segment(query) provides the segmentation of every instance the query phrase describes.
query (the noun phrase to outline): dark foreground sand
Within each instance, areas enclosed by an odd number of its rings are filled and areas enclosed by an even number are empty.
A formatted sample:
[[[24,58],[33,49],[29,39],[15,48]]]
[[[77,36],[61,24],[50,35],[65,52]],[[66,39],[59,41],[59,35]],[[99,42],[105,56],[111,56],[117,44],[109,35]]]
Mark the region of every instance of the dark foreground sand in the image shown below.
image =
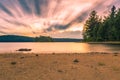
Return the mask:
[[[0,80],[120,80],[120,54],[114,53],[113,55],[112,53],[110,54],[93,53],[91,54],[38,54],[40,55],[32,54],[0,54]]]

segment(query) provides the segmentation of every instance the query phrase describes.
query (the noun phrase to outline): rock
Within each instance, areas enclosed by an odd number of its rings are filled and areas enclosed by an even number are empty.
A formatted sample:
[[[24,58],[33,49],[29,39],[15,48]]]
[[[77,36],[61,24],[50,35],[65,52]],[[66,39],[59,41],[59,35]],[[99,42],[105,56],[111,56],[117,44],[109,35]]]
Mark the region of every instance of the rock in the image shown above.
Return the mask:
[[[22,48],[20,49],[16,50],[18,51],[31,51],[33,49]]]
[[[76,59],[72,62],[77,63],[80,61],[77,59]]]

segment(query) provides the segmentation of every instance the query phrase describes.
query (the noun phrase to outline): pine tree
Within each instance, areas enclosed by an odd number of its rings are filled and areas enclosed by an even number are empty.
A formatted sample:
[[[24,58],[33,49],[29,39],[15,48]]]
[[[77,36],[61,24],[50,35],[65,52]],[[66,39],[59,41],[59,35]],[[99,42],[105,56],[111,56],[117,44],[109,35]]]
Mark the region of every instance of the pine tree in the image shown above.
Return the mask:
[[[106,18],[105,16],[103,20],[101,19],[97,16],[97,12],[96,11],[92,11],[89,18],[88,19],[85,24],[84,31],[84,40],[87,41],[120,41],[120,9],[116,10],[116,8],[114,5],[111,9],[111,10],[108,16]]]
[[[84,31],[84,37],[85,41],[96,41],[97,33],[97,32],[99,28],[99,19],[97,15],[97,12],[96,11],[92,11],[89,18],[88,19],[85,24]]]
[[[120,41],[120,10],[119,8],[116,14],[115,20],[116,32],[116,41]]]
[[[110,18],[108,21],[110,21],[107,23],[109,23],[108,27],[109,25],[108,30],[109,30],[108,32],[109,36],[108,34],[108,39],[109,41],[113,41],[116,40],[116,33],[115,20],[116,11],[116,7],[114,5],[111,9]]]

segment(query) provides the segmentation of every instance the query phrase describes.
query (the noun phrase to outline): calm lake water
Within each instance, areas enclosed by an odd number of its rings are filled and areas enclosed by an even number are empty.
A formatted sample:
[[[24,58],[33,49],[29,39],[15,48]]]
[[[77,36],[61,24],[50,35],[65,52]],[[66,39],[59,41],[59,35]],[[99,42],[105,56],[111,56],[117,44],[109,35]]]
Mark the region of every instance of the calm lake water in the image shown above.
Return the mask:
[[[15,52],[19,52],[15,50],[17,50],[21,48],[26,48],[31,49],[33,50],[29,52],[32,53],[79,53],[94,52],[103,52],[116,53],[120,53],[120,45],[112,44],[96,44],[80,43],[71,42],[69,43],[60,43],[54,42],[56,43],[0,43],[0,53],[8,53],[13,52],[11,53]]]

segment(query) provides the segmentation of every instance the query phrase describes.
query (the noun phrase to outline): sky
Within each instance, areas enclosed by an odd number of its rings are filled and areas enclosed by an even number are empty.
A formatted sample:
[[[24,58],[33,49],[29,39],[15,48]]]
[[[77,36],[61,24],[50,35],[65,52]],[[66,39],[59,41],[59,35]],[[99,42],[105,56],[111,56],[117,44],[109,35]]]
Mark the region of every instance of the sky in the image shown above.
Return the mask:
[[[115,5],[118,9],[120,6],[120,0],[0,0],[0,35],[16,35],[29,36],[33,37],[41,35],[45,36],[49,36],[57,38],[82,38],[82,32],[84,24],[89,15],[91,11],[96,10],[100,16],[107,15],[108,15],[109,12],[112,6]]]

